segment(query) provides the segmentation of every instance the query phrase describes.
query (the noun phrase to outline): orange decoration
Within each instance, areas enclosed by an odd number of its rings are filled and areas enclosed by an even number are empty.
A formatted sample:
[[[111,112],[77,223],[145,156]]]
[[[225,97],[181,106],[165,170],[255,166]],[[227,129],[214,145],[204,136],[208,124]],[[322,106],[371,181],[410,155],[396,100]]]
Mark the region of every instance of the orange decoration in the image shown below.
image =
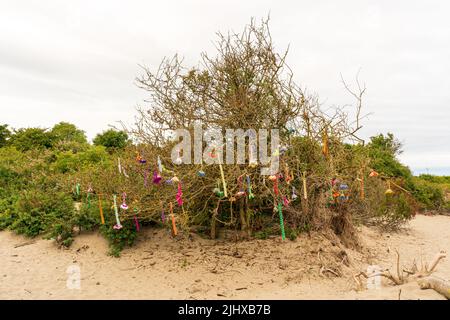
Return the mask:
[[[379,175],[379,173],[374,170],[373,170],[369,173],[369,177],[378,177]]]
[[[101,196],[99,193],[98,197],[99,205],[100,216],[101,218],[101,222],[104,226],[105,222],[103,212],[102,204],[101,200]]]
[[[175,218],[173,212],[173,205],[171,201],[170,203],[170,209],[172,224],[172,228],[173,236],[177,236],[177,230],[175,222]]]

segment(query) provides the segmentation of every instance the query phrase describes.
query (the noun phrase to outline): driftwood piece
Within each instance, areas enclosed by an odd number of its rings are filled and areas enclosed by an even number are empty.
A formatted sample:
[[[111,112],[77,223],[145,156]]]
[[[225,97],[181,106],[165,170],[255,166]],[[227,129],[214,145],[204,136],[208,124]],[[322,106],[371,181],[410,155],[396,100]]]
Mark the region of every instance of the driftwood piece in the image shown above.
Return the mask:
[[[439,262],[446,257],[446,251],[441,251],[436,254],[430,264],[421,261],[421,266],[419,270],[415,261],[409,269],[400,267],[400,253],[396,250],[396,270],[397,276],[393,275],[388,269],[383,270],[377,273],[368,276],[365,272],[361,272],[353,276],[359,290],[362,288],[362,284],[361,277],[368,279],[369,277],[382,276],[390,280],[394,285],[401,285],[413,280],[417,280],[422,289],[431,288],[449,298],[450,292],[450,285],[435,278],[429,277],[435,270]]]
[[[32,241],[28,241],[14,246],[14,248],[17,248],[33,244],[37,241],[35,240],[30,240]]]
[[[418,283],[421,289],[432,289],[434,290],[448,299],[450,299],[450,282],[449,282],[435,277],[429,276],[431,277],[426,277],[418,280]]]

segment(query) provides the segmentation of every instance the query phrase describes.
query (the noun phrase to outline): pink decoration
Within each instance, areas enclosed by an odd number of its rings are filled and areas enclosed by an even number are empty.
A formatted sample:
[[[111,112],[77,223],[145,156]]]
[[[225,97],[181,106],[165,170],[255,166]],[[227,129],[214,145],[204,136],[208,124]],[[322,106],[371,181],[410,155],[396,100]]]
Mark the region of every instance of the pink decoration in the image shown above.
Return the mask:
[[[128,206],[126,203],[126,196],[127,196],[125,192],[122,194],[122,198],[123,202],[120,207],[120,208],[124,210],[128,210],[129,207]]]
[[[181,187],[181,183],[178,183],[178,191],[176,196],[176,200],[177,200],[179,206],[182,206],[183,204],[182,195],[183,195]]]
[[[157,170],[155,170],[153,176],[153,183],[155,184],[159,184],[161,181],[162,177],[158,174]]]
[[[134,220],[136,228],[136,231],[139,232],[140,230],[140,226],[138,220],[136,216],[134,216]]]
[[[284,196],[283,197],[283,203],[285,207],[288,207],[290,203],[288,199]]]

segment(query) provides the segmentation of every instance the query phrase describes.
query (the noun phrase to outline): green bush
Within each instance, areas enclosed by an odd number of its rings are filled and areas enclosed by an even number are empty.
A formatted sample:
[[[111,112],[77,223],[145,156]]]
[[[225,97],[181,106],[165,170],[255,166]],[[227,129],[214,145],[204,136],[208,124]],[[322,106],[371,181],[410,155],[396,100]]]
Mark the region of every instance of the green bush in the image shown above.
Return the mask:
[[[109,129],[100,134],[95,137],[93,141],[94,145],[98,146],[102,146],[107,147],[108,151],[112,151],[124,149],[127,146],[129,137],[126,132],[122,131],[118,131],[113,129]]]
[[[107,165],[110,163],[110,156],[103,146],[91,146],[84,151],[76,153],[72,151],[61,152],[56,155],[56,160],[52,165],[52,169],[60,173],[69,173],[79,171],[79,170],[95,166],[100,164]]]
[[[26,151],[34,149],[40,150],[53,147],[53,139],[51,134],[48,130],[39,128],[22,128],[14,132],[14,133],[9,140],[9,144],[15,147],[21,151]]]
[[[439,184],[431,182],[430,180],[424,179],[420,177],[414,177],[413,182],[413,191],[414,197],[423,205],[424,209],[437,210],[443,208],[445,204],[444,190]]]
[[[27,236],[33,237],[43,233],[50,232],[54,224],[65,223],[71,219],[74,210],[72,198],[64,193],[59,192],[51,194],[37,190],[25,190],[20,194],[15,206],[17,216],[14,222],[10,225],[10,229]]]
[[[118,257],[120,256],[120,252],[127,246],[132,246],[137,238],[137,232],[134,223],[130,220],[122,222],[123,229],[116,230],[111,227],[111,225],[106,224],[101,226],[100,230],[104,237],[108,240],[110,247],[109,253],[111,256]]]

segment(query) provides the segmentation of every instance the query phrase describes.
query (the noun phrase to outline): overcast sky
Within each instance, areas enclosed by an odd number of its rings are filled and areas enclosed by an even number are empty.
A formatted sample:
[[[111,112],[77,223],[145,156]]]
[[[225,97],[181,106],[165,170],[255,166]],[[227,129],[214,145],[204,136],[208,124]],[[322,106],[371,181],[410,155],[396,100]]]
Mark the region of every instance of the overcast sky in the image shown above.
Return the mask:
[[[0,123],[6,123],[16,128],[33,126],[50,127],[60,121],[69,121],[86,131],[89,139],[120,119],[131,124],[136,113],[134,108],[142,103],[146,93],[134,86],[134,78],[141,73],[138,64],[144,64],[155,70],[163,57],[178,53],[184,57],[187,65],[196,65],[202,51],[212,52],[216,31],[240,31],[253,17],[260,19],[270,14],[272,35],[277,49],[282,50],[291,45],[288,60],[299,84],[318,94],[325,106],[342,105],[354,102],[342,87],[340,73],[350,82],[361,67],[360,79],[368,86],[364,112],[373,114],[364,122],[363,136],[368,137],[379,132],[393,132],[404,144],[404,153],[400,158],[416,172],[450,173],[450,24],[449,19],[450,3],[446,1],[238,1],[231,0],[213,1],[116,1],[112,0],[60,1],[0,0]]]

